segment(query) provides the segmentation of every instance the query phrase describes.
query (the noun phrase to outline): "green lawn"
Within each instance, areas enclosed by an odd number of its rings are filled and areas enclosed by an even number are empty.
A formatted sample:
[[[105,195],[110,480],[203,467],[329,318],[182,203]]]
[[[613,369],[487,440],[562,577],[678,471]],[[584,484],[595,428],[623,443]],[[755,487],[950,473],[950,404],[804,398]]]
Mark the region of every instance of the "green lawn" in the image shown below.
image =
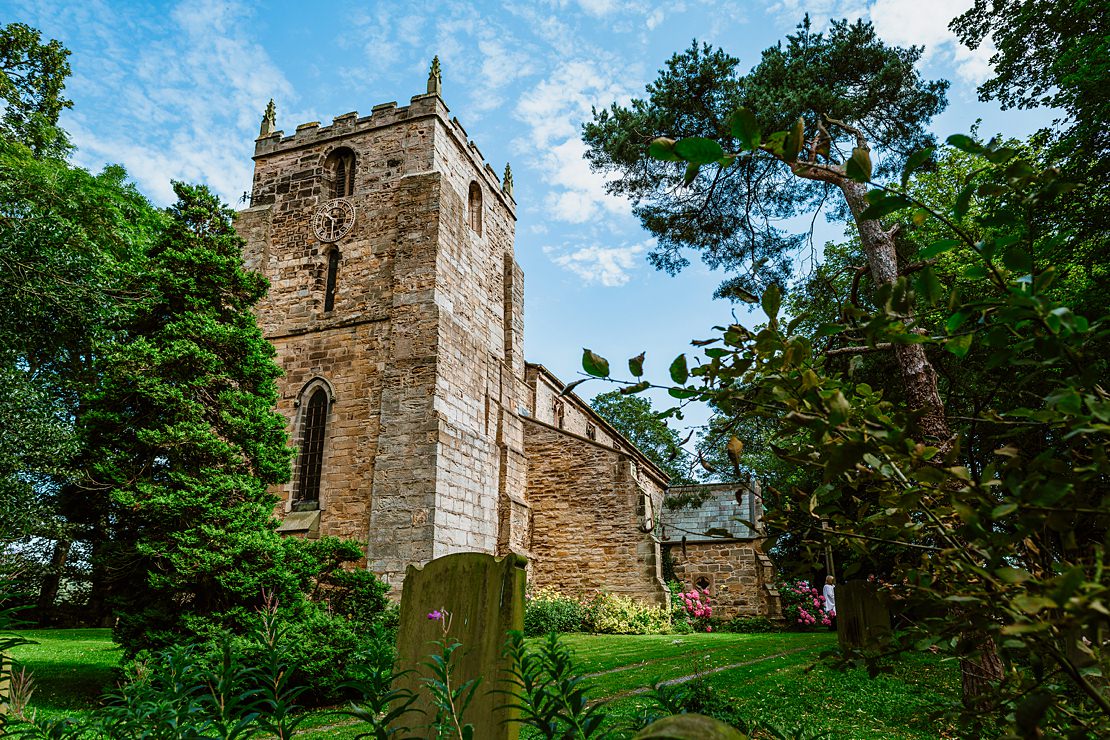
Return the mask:
[[[582,671],[596,690],[596,697],[610,699],[609,710],[614,728],[630,719],[652,703],[643,690],[653,682],[704,673],[710,686],[726,696],[741,713],[785,726],[830,729],[842,740],[921,739],[953,736],[950,727],[934,725],[929,714],[959,694],[958,666],[925,656],[909,656],[894,666],[894,673],[871,679],[862,671],[841,672],[813,665],[818,655],[836,642],[832,633],[739,635],[718,633],[712,634],[647,636],[572,635],[565,638],[576,654]],[[111,683],[119,651],[111,642],[108,630],[34,630],[21,633],[40,644],[19,647],[14,656],[34,672],[36,690],[31,705],[48,718],[92,709],[101,688]],[[359,734],[357,726],[331,712],[316,711],[303,737],[347,740]]]
[[[23,637],[36,643],[18,647],[13,651],[15,659],[28,668],[34,679],[34,691],[31,704],[42,717],[50,718],[87,710],[94,705],[103,688],[111,685],[121,652],[112,642],[110,629],[73,629],[69,630],[24,630],[17,633]]]

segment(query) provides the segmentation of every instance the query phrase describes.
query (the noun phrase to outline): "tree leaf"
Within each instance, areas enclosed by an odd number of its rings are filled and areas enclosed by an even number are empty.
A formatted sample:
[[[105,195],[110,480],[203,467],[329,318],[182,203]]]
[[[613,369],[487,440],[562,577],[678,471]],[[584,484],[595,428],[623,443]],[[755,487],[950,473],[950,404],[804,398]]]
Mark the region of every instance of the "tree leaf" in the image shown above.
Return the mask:
[[[767,316],[771,319],[776,319],[780,309],[781,303],[781,291],[777,284],[772,283],[764,292],[761,301],[761,305]]]
[[[959,246],[962,242],[958,239],[951,238],[934,241],[919,252],[920,259],[930,259],[938,255],[949,251],[955,247]]]
[[[665,137],[658,137],[651,142],[648,149],[649,156],[655,159],[663,161],[682,161],[682,159],[675,151],[675,140]]]
[[[694,181],[698,175],[700,170],[700,165],[689,163],[684,174],[683,182],[685,186],[689,186]]]
[[[845,170],[848,177],[853,180],[859,182],[866,182],[870,181],[872,173],[872,164],[868,148],[855,147],[850,158],[845,165]]]
[[[714,163],[724,157],[724,152],[719,143],[711,139],[700,137],[689,137],[677,141],[674,147],[675,154],[691,164],[700,165]]]
[[[619,389],[619,394],[626,395],[639,393],[650,388],[650,382],[645,380],[630,386],[626,386]]]
[[[726,451],[734,467],[738,469],[744,446],[743,442],[735,436],[731,436],[726,446]]]
[[[584,347],[583,351],[582,366],[584,371],[590,375],[597,377],[608,377],[610,373],[610,369],[608,361],[601,356]]]
[[[1033,261],[1030,254],[1021,243],[1015,243],[1008,246],[1003,253],[1002,260],[1007,268],[1023,273],[1028,273],[1032,271]]]
[[[643,365],[645,358],[645,353],[641,352],[640,354],[628,360],[629,369],[632,375],[638,378],[643,376]]]
[[[963,134],[955,134],[948,137],[946,141],[950,145],[960,150],[970,154],[977,154],[982,153],[985,149],[982,144],[971,137]]]
[[[882,218],[890,214],[913,206],[914,204],[903,196],[894,194],[879,200],[866,208],[858,217],[862,220],[872,220]]]
[[[687,362],[685,355],[681,354],[675,358],[669,368],[670,376],[675,383],[683,386],[687,381],[689,377]]]
[[[747,109],[742,107],[735,111],[730,118],[730,129],[732,134],[740,143],[743,148],[750,151],[759,147],[761,140],[761,134],[759,126],[753,113]]]
[[[787,162],[793,163],[797,160],[798,154],[804,142],[804,119],[799,117],[792,128],[787,134],[783,143],[782,157]]]
[[[1027,594],[1015,596],[1012,602],[1015,607],[1021,611],[1027,614],[1033,615],[1044,609],[1051,609],[1057,606],[1054,600],[1047,597]]]
[[[961,359],[966,356],[970,350],[973,339],[973,333],[969,333],[948,338],[945,343],[945,349]]]
[[[970,182],[962,188],[957,197],[953,210],[953,212],[957,220],[961,220],[969,211],[971,199],[976,189],[976,183]]]
[[[592,378],[583,378],[566,385],[560,393],[559,396],[565,396],[573,392],[575,388],[591,379]]]
[[[932,266],[927,266],[920,271],[916,282],[917,288],[920,293],[930,305],[935,305],[944,296],[944,286],[940,283]]]
[[[931,158],[935,150],[931,146],[917,151],[910,155],[902,172],[901,181],[903,187],[906,186],[912,173],[920,167]]]

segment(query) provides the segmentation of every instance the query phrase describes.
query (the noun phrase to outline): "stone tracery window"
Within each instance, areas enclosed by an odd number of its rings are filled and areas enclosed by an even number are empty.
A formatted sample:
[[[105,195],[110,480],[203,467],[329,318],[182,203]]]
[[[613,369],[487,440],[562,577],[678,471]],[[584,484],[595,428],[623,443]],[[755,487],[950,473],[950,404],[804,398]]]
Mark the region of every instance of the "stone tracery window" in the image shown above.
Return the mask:
[[[356,170],[356,158],[354,152],[345,146],[331,152],[325,162],[325,171],[331,182],[332,197],[336,199],[353,195]]]
[[[472,181],[469,186],[468,201],[468,223],[471,230],[475,232],[478,236],[482,236],[482,193],[481,188],[476,181]]]
[[[319,508],[325,435],[329,402],[329,393],[322,384],[312,384],[305,391],[308,395],[308,402],[302,405],[301,416],[301,442],[298,461],[298,472],[293,499],[293,508],[301,510]]]

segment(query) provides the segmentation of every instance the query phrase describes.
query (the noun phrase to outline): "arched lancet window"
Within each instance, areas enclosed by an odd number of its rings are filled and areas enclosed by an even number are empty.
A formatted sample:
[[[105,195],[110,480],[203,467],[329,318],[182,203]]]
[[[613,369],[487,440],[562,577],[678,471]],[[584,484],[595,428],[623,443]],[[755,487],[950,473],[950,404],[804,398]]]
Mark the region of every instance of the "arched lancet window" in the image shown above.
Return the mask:
[[[336,248],[332,248],[328,256],[328,265],[324,306],[324,311],[329,312],[333,310],[334,306],[337,282],[337,274],[341,256],[340,251]]]
[[[477,182],[472,181],[469,186],[468,205],[468,222],[471,229],[480,237],[482,233],[482,192],[480,187]]]
[[[302,411],[302,436],[297,479],[293,502],[294,507],[315,508],[319,506],[325,434],[329,401],[329,394],[324,387],[318,386],[311,390],[308,400]]]
[[[356,160],[354,152],[345,146],[331,152],[325,162],[325,171],[328,178],[331,182],[332,197],[337,198],[353,195],[356,170]]]

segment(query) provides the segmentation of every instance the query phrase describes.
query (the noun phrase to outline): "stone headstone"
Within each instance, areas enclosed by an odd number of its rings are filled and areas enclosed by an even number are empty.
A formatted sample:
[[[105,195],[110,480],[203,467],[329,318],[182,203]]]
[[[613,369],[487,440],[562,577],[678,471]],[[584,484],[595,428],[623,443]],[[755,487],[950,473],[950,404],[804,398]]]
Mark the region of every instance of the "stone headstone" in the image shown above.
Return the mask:
[[[635,735],[633,740],[748,740],[746,735],[721,721],[699,714],[682,714],[664,718],[653,723]]]
[[[430,655],[439,651],[435,642],[443,638],[443,622],[427,616],[437,611],[450,613],[448,640],[456,640],[462,645],[454,654],[454,679],[459,687],[468,680],[480,677],[481,681],[462,719],[475,727],[474,737],[484,740],[516,740],[520,725],[510,721],[517,713],[507,708],[513,697],[504,693],[511,685],[503,681],[509,663],[502,655],[508,632],[523,629],[526,558],[514,555],[497,558],[483,553],[459,553],[435,559],[423,566],[409,565],[403,585],[398,636],[397,669],[413,671],[400,677],[397,684],[415,691],[421,698],[415,706],[424,710],[429,722],[435,714],[421,680],[431,674],[425,665]]]
[[[852,581],[835,585],[836,615],[838,642],[842,649],[855,648],[877,648],[891,632],[890,613],[886,601],[879,593],[876,585],[865,581]]]

